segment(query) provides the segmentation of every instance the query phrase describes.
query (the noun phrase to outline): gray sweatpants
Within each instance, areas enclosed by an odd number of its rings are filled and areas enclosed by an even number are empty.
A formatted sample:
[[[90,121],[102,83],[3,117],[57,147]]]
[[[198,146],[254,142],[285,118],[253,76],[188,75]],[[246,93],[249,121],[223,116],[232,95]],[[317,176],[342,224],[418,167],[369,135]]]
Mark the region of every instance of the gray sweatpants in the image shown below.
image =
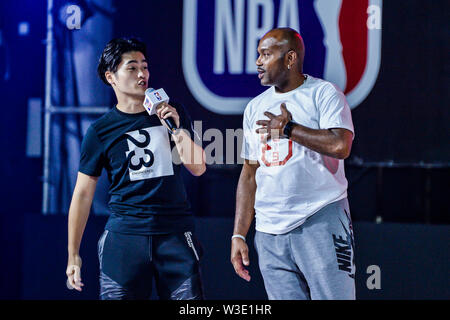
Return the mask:
[[[346,198],[327,205],[307,219],[304,224],[285,234],[276,235],[257,231],[255,235],[255,245],[258,255],[258,260],[266,291],[270,300],[294,300],[355,299],[355,273],[353,232],[348,202]]]

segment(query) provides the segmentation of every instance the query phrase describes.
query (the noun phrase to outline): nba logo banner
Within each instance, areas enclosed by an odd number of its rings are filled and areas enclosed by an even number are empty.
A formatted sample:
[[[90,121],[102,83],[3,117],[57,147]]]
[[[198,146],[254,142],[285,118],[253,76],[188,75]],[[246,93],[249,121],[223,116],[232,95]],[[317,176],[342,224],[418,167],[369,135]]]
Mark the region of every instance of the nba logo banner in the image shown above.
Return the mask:
[[[183,13],[183,71],[189,89],[198,102],[210,111],[220,114],[241,114],[249,100],[266,90],[258,80],[255,62],[258,57],[257,48],[260,38],[269,30],[278,27],[290,27],[300,32],[305,44],[305,56],[303,72],[315,77],[322,78],[335,84],[344,92],[352,109],[356,107],[365,99],[372,89],[377,78],[381,59],[381,12],[382,0],[184,0]]]

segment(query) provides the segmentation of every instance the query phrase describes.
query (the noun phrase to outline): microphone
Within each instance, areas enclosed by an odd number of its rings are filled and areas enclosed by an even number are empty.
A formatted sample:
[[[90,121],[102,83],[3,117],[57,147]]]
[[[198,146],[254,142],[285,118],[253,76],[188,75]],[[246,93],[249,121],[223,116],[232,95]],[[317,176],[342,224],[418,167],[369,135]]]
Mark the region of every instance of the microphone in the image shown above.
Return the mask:
[[[165,91],[161,88],[157,90],[153,88],[148,88],[145,92],[145,99],[143,105],[147,112],[151,115],[156,114],[156,110],[159,105],[163,103],[169,103],[169,98]],[[167,118],[162,120],[164,120],[168,127],[170,132],[173,133],[177,128],[172,118]]]

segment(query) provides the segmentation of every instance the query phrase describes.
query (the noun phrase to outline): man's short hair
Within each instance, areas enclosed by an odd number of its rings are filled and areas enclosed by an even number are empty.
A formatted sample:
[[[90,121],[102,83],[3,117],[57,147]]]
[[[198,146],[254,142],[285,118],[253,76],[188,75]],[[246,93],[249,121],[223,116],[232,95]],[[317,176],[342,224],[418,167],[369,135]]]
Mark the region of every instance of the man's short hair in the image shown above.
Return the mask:
[[[133,38],[117,38],[108,42],[108,43],[104,49],[98,63],[97,72],[99,77],[105,84],[110,85],[105,76],[105,72],[108,71],[115,73],[118,67],[122,60],[122,54],[129,52],[136,51],[141,52],[146,58],[146,48],[145,44],[141,41],[137,39]]]

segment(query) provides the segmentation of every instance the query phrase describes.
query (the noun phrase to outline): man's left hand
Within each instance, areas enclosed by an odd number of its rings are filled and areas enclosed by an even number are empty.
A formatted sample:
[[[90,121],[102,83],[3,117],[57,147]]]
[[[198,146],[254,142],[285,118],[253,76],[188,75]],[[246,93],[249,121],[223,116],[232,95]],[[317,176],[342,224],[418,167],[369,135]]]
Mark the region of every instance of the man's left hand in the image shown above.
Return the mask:
[[[267,111],[263,114],[269,118],[269,120],[261,120],[255,121],[257,125],[263,126],[255,131],[260,134],[267,134],[267,135],[265,140],[269,140],[273,137],[275,138],[279,138],[283,137],[283,131],[285,126],[288,122],[292,120],[292,115],[287,109],[285,103],[282,103],[280,107],[281,113],[280,115],[275,115]]]

